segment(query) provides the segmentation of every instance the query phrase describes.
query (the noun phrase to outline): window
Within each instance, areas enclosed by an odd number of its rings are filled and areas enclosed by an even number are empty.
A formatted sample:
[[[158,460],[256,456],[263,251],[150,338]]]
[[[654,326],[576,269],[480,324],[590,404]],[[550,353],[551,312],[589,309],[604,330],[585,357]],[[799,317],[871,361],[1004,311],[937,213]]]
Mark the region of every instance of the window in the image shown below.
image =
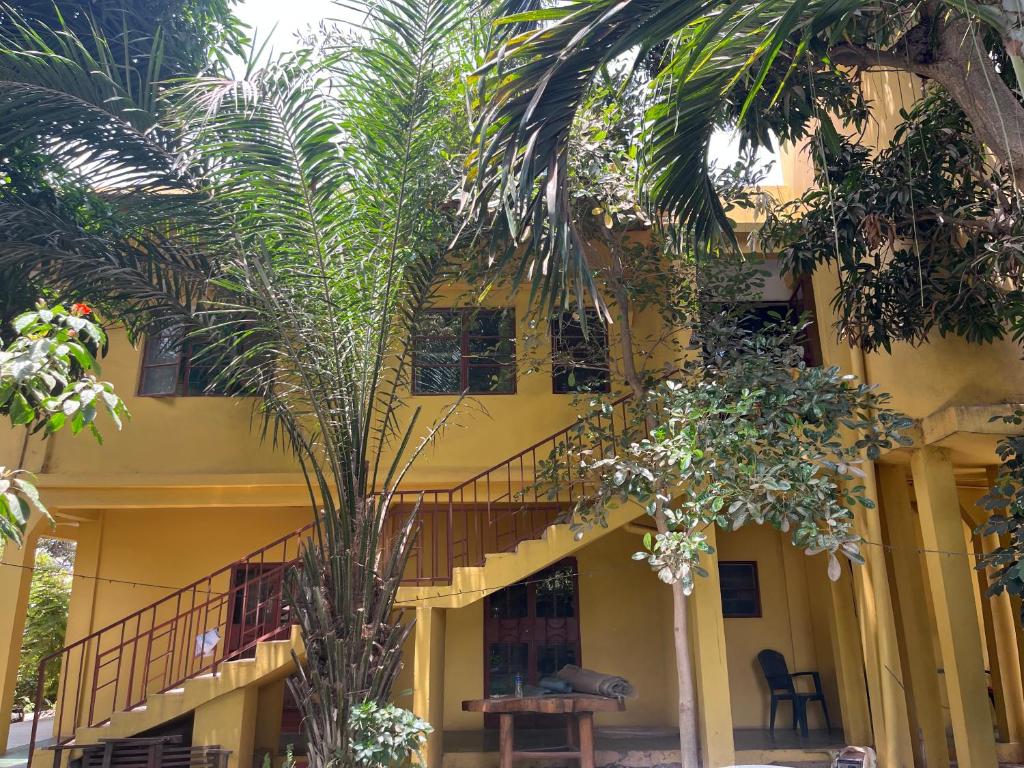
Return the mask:
[[[760,618],[762,614],[758,577],[757,563],[753,561],[721,561],[719,565],[720,583],[724,618]]]
[[[512,309],[446,309],[425,311],[420,315],[413,341],[413,394],[456,394],[466,391],[473,394],[511,394],[515,392],[515,315]]]
[[[171,326],[148,336],[144,345],[142,369],[139,386],[139,394],[145,396],[179,396],[224,395],[231,394],[222,387],[214,386],[216,365],[212,355],[203,354],[204,344],[193,338],[186,338],[184,326]]]
[[[609,364],[607,330],[595,310],[586,310],[586,336],[578,314],[564,311],[558,318],[551,320],[553,392],[557,393],[606,392],[610,390]]]

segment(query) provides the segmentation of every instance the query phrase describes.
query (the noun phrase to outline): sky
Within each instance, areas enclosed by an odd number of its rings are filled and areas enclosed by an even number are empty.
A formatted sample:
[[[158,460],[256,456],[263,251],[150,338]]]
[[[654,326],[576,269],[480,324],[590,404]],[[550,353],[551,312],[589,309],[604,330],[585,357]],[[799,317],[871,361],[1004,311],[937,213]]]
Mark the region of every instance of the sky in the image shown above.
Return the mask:
[[[236,15],[250,25],[259,42],[269,37],[268,47],[277,52],[292,50],[296,45],[296,32],[317,28],[323,19],[353,20],[353,12],[330,0],[243,0],[236,7]],[[738,158],[738,142],[726,132],[719,132],[712,138],[711,153],[720,167],[731,164]],[[769,185],[782,184],[782,174],[776,162],[762,183]],[[771,162],[770,154],[758,157],[764,162]]]
[[[343,19],[346,15],[346,9],[329,0],[243,0],[235,8],[236,15],[253,28],[252,32],[261,41],[270,36],[270,45],[276,51],[285,51],[296,47],[295,31],[304,31],[317,28],[323,19]]]

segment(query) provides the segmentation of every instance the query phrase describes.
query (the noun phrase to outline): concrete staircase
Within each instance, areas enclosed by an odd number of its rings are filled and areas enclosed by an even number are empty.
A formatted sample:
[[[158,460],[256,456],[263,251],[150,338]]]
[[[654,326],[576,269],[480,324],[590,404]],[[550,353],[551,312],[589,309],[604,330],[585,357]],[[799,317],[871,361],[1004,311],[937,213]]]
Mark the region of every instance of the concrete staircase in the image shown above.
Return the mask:
[[[124,738],[136,735],[183,716],[216,699],[248,686],[261,686],[289,675],[295,670],[295,657],[304,658],[304,648],[298,627],[292,627],[288,639],[264,641],[256,644],[254,657],[223,662],[216,670],[187,679],[180,687],[149,695],[144,704],[127,711],[115,711],[107,722],[99,726],[76,729],[74,744],[96,744],[102,739]]]
[[[471,604],[500,589],[520,581],[644,515],[643,509],[632,501],[608,512],[606,527],[593,527],[579,536],[566,524],[549,525],[539,537],[521,541],[513,551],[487,554],[483,566],[453,568],[450,585],[400,587],[397,600],[406,606],[413,604],[419,607],[458,608]]]

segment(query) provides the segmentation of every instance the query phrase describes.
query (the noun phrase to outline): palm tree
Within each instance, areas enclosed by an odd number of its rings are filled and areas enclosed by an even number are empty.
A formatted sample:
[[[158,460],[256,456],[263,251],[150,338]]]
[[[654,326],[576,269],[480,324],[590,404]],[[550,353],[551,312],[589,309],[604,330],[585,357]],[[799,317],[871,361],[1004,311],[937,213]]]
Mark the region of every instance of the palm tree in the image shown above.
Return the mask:
[[[180,164],[175,134],[161,123],[168,101],[156,76],[159,69],[122,63],[124,52],[98,33],[86,41],[67,28],[54,28],[20,17],[9,5],[0,5],[0,145],[4,150],[0,163],[8,182],[0,186],[0,281],[4,286],[3,321],[32,305],[41,286],[73,299],[88,296],[136,331],[140,322],[185,315],[195,308],[209,273],[209,259],[194,239],[168,236],[164,223],[175,219],[186,223],[200,198],[194,174]]]
[[[73,189],[107,204],[98,239],[56,249],[45,242],[45,230],[26,224],[17,240],[0,226],[0,263],[23,265],[46,282],[73,287],[83,296],[114,297],[121,315],[143,327],[161,318],[182,317],[215,339],[221,379],[258,396],[263,436],[292,450],[306,479],[317,532],[290,584],[290,601],[305,635],[307,660],[292,685],[303,712],[311,766],[352,766],[357,762],[353,711],[365,701],[386,704],[400,665],[401,649],[410,627],[393,605],[415,532],[416,510],[401,519],[396,538],[387,541],[385,522],[392,519],[395,488],[437,425],[418,432],[417,413],[403,413],[399,394],[407,375],[407,330],[430,295],[456,229],[451,198],[462,170],[457,153],[468,133],[458,75],[464,53],[454,35],[466,12],[464,0],[389,0],[364,6],[365,20],[358,36],[331,35],[316,48],[248,68],[242,78],[204,76],[155,93],[162,102],[159,125],[134,109],[113,68],[87,58],[87,49],[74,34],[60,33],[60,49],[15,45],[9,38],[0,49],[8,81],[18,86],[0,96],[0,138],[22,129],[45,138],[37,145]]]
[[[506,17],[486,64],[479,70],[481,99],[467,184],[473,216],[487,226],[495,242],[509,241],[500,260],[545,289],[553,304],[565,301],[574,280],[593,288],[584,268],[581,244],[569,218],[567,156],[573,123],[596,79],[609,69],[630,71],[633,86],[641,89],[646,103],[637,127],[638,188],[651,208],[698,243],[736,245],[711,177],[710,141],[715,128],[739,128],[744,141],[755,148],[779,140],[800,140],[821,124],[825,141],[835,138],[830,115],[863,124],[867,111],[848,70],[899,69],[941,83],[966,113],[978,138],[1011,170],[1019,190],[1024,187],[1024,105],[1014,87],[1024,68],[1018,53],[1024,30],[1020,16],[995,3],[954,0],[867,3],[856,0],[737,0],[725,3],[700,0],[574,0],[549,7],[539,4]],[[518,248],[526,240],[536,248]]]

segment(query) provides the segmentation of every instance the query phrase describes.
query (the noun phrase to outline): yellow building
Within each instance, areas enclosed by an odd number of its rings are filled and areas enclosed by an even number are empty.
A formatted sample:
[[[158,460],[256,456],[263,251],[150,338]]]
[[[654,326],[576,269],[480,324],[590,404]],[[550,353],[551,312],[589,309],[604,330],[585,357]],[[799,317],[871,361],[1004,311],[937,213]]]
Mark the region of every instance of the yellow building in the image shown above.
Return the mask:
[[[867,491],[879,504],[857,514],[868,562],[829,582],[823,558],[808,558],[772,529],[753,526],[717,534],[716,552],[690,603],[703,764],[823,760],[841,744],[873,745],[884,767],[949,765],[983,768],[1024,757],[1024,638],[1010,597],[986,598],[974,558],[999,543],[972,535],[981,511],[974,503],[991,481],[1002,424],[989,420],[1024,403],[1024,366],[1016,343],[974,346],[953,338],[867,355],[838,343],[823,329],[821,358],[892,394],[894,407],[915,419],[914,444],[868,465]],[[115,332],[103,373],[123,395],[134,418],[122,433],[108,433],[102,447],[62,434],[43,442],[9,431],[0,435],[0,463],[34,470],[57,527],[35,520],[24,548],[6,547],[0,569],[0,690],[4,712],[11,708],[35,543],[43,535],[76,541],[73,590],[52,736],[40,733],[33,764],[51,760],[43,745],[177,732],[190,743],[228,748],[230,768],[245,768],[278,758],[299,736],[283,685],[302,643],[289,627],[279,591],[284,564],[293,559],[311,521],[304,482],[288,455],[260,442],[250,428],[250,403],[243,398],[194,396],[207,372],[153,342],[137,350]],[[599,714],[599,764],[652,765],[671,763],[676,707],[671,595],[645,564],[630,560],[648,523],[637,507],[614,510],[607,526],[578,539],[564,524],[551,524],[568,496],[512,502],[513,492],[530,486],[537,462],[576,416],[571,386],[551,368],[551,334],[527,323],[526,296],[492,296],[479,324],[451,311],[436,318],[456,330],[461,345],[497,335],[514,337],[517,347],[484,371],[465,362],[421,372],[409,401],[436,415],[451,400],[437,395],[469,386],[478,396],[405,481],[409,489],[430,489],[422,515],[424,527],[398,601],[417,618],[395,700],[428,719],[436,730],[426,756],[431,767],[498,765],[483,715],[462,710],[462,702],[505,690],[516,671],[530,680],[570,662],[627,677],[639,691],[622,712]],[[826,732],[822,708],[811,706],[809,735],[792,733],[788,705],[783,703],[774,737],[769,729],[769,692],[756,657],[765,648],[781,652],[792,672],[818,672],[833,729]],[[835,276],[821,271],[812,281],[819,327],[829,329]],[[807,182],[806,158],[794,151],[784,163],[788,195]],[[795,288],[779,280],[765,300],[788,301]],[[455,293],[437,301],[439,310],[459,307]],[[7,744],[7,720],[0,718],[0,744]]]

